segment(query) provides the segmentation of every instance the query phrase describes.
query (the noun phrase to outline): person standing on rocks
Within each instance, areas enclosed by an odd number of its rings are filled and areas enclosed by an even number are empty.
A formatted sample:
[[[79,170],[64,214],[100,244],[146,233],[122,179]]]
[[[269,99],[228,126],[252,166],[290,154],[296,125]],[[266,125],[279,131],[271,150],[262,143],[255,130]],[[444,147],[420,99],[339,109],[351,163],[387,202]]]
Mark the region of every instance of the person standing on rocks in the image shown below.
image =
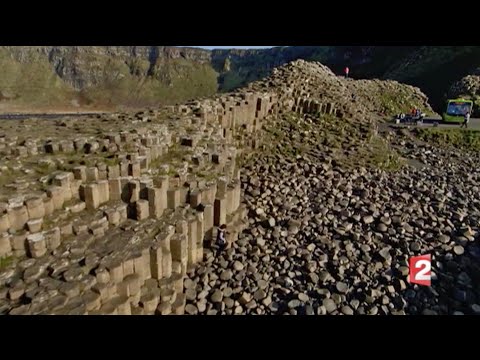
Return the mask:
[[[216,240],[218,247],[218,253],[222,252],[226,247],[227,242],[226,241],[226,225],[224,224],[217,229],[217,242]]]
[[[348,78],[349,76],[349,67],[345,67],[344,71],[345,73],[345,77]]]

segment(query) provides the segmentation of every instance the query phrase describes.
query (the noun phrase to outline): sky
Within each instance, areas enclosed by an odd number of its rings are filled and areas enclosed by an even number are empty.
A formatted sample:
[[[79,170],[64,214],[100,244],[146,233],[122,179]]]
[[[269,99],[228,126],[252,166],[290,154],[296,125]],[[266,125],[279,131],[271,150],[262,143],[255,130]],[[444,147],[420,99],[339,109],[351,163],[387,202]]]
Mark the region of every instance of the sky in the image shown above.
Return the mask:
[[[274,46],[184,46],[187,47],[197,47],[211,50],[212,49],[229,49],[233,48],[240,49],[257,49],[270,48]]]

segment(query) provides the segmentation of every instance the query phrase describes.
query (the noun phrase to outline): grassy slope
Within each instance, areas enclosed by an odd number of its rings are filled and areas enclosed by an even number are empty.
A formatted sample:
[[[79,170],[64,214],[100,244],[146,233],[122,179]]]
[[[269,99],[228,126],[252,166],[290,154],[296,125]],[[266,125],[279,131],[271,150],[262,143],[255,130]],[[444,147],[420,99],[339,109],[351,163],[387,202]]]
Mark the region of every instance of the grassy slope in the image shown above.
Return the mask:
[[[122,75],[113,80],[101,81],[100,85],[82,90],[82,95],[88,103],[99,103],[106,106],[123,106],[132,107],[155,106],[180,102],[193,98],[209,96],[215,93],[217,89],[217,73],[207,65],[198,64],[182,59],[164,61],[156,65],[151,76],[143,76],[135,75],[135,67],[139,68],[137,73],[145,72],[146,64],[136,64],[132,75],[127,67],[120,70]]]
[[[439,146],[461,148],[461,149],[479,151],[480,149],[480,130],[460,129],[459,128],[453,129],[446,129],[426,128],[424,129],[416,129],[415,134],[421,139]]]
[[[3,95],[0,105],[14,105],[23,106],[27,105],[32,107],[43,106],[55,106],[67,103],[74,98],[74,93],[73,89],[62,81],[52,70],[50,65],[46,59],[39,56],[31,59],[24,63],[17,62],[4,50],[0,48],[0,67],[1,71],[0,82],[0,91]]]
[[[0,78],[0,111],[5,112],[28,108],[30,111],[74,108],[76,103],[83,109],[117,109],[121,107],[141,107],[182,102],[188,99],[213,95],[217,90],[217,74],[210,65],[196,63],[183,59],[165,60],[157,64],[149,74],[150,66],[149,61],[119,59],[89,54],[78,56],[74,54],[65,57],[64,61],[75,74],[79,82],[87,77],[94,85],[78,91],[56,74],[47,58],[32,52],[24,63],[13,59],[7,51],[0,49],[0,68],[2,72]]]

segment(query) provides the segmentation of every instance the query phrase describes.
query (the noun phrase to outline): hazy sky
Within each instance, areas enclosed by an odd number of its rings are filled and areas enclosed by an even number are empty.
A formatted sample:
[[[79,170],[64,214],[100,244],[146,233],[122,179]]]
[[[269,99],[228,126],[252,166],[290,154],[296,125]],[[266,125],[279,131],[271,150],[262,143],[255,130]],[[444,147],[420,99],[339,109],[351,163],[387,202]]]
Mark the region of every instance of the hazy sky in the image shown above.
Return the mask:
[[[186,46],[189,47],[197,47],[207,49],[228,49],[232,48],[243,49],[255,49],[270,48],[273,46]]]

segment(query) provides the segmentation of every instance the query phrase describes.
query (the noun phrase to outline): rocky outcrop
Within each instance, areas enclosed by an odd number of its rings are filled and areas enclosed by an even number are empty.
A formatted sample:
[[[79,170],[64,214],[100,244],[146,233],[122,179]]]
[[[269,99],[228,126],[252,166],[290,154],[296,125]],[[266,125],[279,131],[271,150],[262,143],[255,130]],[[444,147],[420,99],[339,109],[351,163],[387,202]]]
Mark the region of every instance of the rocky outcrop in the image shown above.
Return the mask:
[[[474,116],[478,116],[478,114],[480,103],[480,69],[477,69],[471,74],[464,77],[458,81],[453,84],[448,93],[449,98],[458,97],[474,100]]]
[[[358,153],[376,137],[376,123],[367,97],[360,92],[358,105],[351,104],[350,92],[368,85],[385,91],[393,87],[404,88],[416,102],[426,99],[411,88],[398,84],[366,83],[338,78],[322,64],[298,61],[277,69],[271,77],[236,92],[203,100],[134,113],[101,114],[80,119],[25,120],[0,123],[0,149],[2,160],[0,183],[0,313],[16,314],[167,314],[226,313],[226,307],[236,314],[257,311],[254,300],[268,306],[269,277],[264,277],[252,299],[249,289],[231,288],[222,283],[235,275],[236,281],[243,281],[245,274],[254,271],[244,256],[241,233],[254,223],[249,211],[253,209],[264,227],[271,229],[285,224],[264,214],[276,184],[281,191],[297,191],[304,201],[306,192],[296,187],[303,178],[285,182],[276,172],[269,175],[267,166],[255,169],[264,172],[270,185],[258,189],[244,188],[250,193],[245,197],[240,183],[257,183],[253,176],[242,177],[244,163],[271,153],[272,148],[289,142],[275,141],[267,134],[277,129],[295,143],[300,161],[303,149],[320,162],[344,150],[346,156]],[[207,272],[204,262],[217,257],[213,245],[219,225],[226,225],[229,262],[220,262],[220,267],[229,269],[218,276]],[[280,261],[287,270],[293,263],[273,252],[264,255],[259,247],[255,252],[262,255],[262,261]],[[317,143],[316,134],[328,135],[335,131],[334,138]],[[275,277],[288,288],[298,280]],[[293,219],[290,225],[293,233],[302,226]],[[195,275],[208,285],[197,289]],[[303,166],[301,176],[312,174],[309,166]],[[261,208],[249,194],[261,197]],[[339,288],[340,293],[348,293],[348,284]],[[282,229],[271,235],[285,237]],[[298,301],[309,299],[303,292]],[[352,147],[343,149],[343,143],[350,143]],[[298,206],[291,211],[303,214]],[[279,159],[274,166],[280,166],[284,163]],[[255,240],[262,247],[262,237]]]

